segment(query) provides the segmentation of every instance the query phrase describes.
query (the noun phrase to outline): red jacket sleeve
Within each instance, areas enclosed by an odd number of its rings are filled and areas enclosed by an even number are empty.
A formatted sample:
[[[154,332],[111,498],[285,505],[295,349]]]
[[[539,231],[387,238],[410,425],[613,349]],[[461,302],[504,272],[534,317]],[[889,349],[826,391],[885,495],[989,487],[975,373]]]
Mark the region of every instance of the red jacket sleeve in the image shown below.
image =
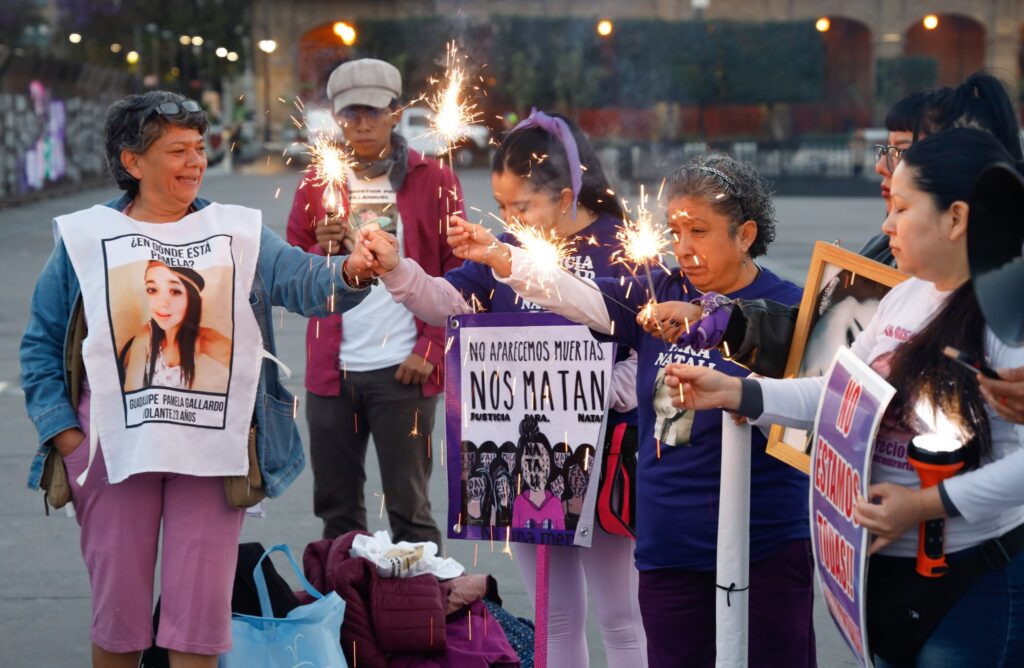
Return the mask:
[[[308,172],[304,172],[295,193],[287,224],[286,237],[289,243],[311,253],[323,254],[314,232],[318,211],[318,207],[313,204],[318,199],[313,192],[314,187],[307,179]]]
[[[452,170],[442,166],[440,174],[440,187],[442,196],[438,198],[438,218],[440,229],[438,236],[438,255],[440,262],[437,275],[442,275],[462,264],[462,259],[458,258],[446,241],[447,235],[443,232],[447,226],[447,217],[454,213],[465,216],[463,195],[460,182]],[[445,348],[445,328],[424,324],[423,331],[412,351],[427,360],[438,370],[443,364]],[[428,273],[433,273],[428,269]]]

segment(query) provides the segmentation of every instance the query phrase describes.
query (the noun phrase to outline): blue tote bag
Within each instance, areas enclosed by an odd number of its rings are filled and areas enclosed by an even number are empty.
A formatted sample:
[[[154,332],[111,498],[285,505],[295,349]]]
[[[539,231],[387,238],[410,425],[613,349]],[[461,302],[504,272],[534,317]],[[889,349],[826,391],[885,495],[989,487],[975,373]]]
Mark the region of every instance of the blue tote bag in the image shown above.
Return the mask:
[[[258,593],[262,613],[261,617],[239,614],[232,615],[232,649],[218,659],[220,668],[348,668],[340,643],[340,630],[344,616],[345,602],[333,591],[324,596],[307,581],[287,545],[281,544],[267,549],[254,568],[253,576]],[[295,608],[283,618],[274,618],[261,563],[274,551],[284,552],[303,587],[317,601]]]

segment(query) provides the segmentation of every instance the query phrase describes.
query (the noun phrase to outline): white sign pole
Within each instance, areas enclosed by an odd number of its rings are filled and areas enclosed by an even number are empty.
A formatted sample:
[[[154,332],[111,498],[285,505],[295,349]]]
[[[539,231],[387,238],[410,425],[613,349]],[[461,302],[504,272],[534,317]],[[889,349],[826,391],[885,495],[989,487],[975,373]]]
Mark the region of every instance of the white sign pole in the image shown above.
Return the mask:
[[[716,635],[716,668],[745,668],[748,664],[749,543],[750,504],[751,428],[747,425],[737,426],[728,412],[722,415],[722,453],[717,550]]]

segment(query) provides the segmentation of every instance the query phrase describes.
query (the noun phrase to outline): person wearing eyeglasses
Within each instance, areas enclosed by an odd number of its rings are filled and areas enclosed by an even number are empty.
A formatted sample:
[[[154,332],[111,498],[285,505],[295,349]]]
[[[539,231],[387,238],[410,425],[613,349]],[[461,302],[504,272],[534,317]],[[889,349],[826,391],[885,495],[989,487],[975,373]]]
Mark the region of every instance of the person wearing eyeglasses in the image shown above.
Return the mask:
[[[368,530],[364,496],[366,450],[371,434],[379,458],[385,503],[394,540],[441,542],[440,532],[432,517],[427,488],[431,471],[430,442],[438,396],[443,390],[444,329],[415,317],[381,287],[373,287],[363,306],[342,316],[310,319],[307,338],[306,415],[310,430],[310,449],[314,479],[314,513],[323,520],[323,537],[333,538],[353,530]],[[395,132],[401,118],[402,75],[392,64],[376,59],[358,59],[341,64],[330,73],[325,90],[335,119],[341,129],[352,164],[341,192],[341,206],[332,212],[324,190],[307,171],[296,190],[286,232],[289,242],[308,252],[329,256],[350,251],[361,230],[381,229],[399,239],[401,257],[411,258],[431,276],[439,276],[462,264],[447,245],[443,233],[448,215],[464,211],[460,183],[452,170],[408,147],[406,139]]]
[[[876,161],[874,171],[882,177],[881,194],[889,213],[892,175],[901,160],[902,153],[918,140],[956,127],[972,127],[986,131],[995,136],[1015,160],[1022,160],[1020,129],[1005,84],[989,74],[978,71],[958,86],[911,93],[893,106],[886,115],[886,126],[889,132],[886,144],[875,146]],[[720,330],[707,340],[717,342],[719,350],[731,353],[731,359],[764,376],[778,378],[783,376],[797,315],[798,309],[764,299],[737,299],[732,302],[730,318],[721,320]],[[674,328],[665,326],[668,321],[697,321],[702,311],[698,305],[679,302],[658,304],[647,326],[649,331],[656,336],[665,331],[674,332]],[[887,235],[879,232],[861,249],[860,254],[881,263],[896,266]],[[1009,370],[1007,378],[1015,380],[1017,393],[1023,396],[1024,370]]]
[[[280,383],[273,356],[272,305],[305,315],[326,315],[329,304],[341,312],[359,303],[369,291],[349,287],[343,279],[345,257],[326,262],[292,247],[262,224],[259,210],[210,202],[198,196],[207,164],[204,140],[209,123],[200,105],[173,92],[154,91],[120,98],[107,112],[104,143],[107,165],[123,197],[54,220],[59,239],[36,284],[28,324],[19,349],[27,411],[38,431],[39,446],[30,469],[29,488],[43,487],[52,506],[73,502],[92,593],[91,639],[93,666],[137,666],[141,651],[154,644],[152,618],[155,569],[159,554],[161,565],[161,613],[155,643],[169,651],[170,666],[216,666],[217,656],[231,648],[231,599],[244,507],[281,494],[304,467],[303,450],[293,415],[294,399]],[[154,328],[179,332],[185,325],[199,328],[228,318],[230,339],[221,333],[199,345],[231,365],[229,387],[212,393],[193,386],[191,369],[168,337],[151,340],[150,352],[162,358],[162,380],[124,386],[119,323],[132,321],[118,305],[131,302],[133,318],[146,294],[130,275],[172,286],[190,284],[197,294],[219,291],[222,307],[212,314],[197,299],[149,300]],[[241,500],[230,495],[232,477],[261,490]],[[192,420],[219,412],[222,423],[196,426]]]

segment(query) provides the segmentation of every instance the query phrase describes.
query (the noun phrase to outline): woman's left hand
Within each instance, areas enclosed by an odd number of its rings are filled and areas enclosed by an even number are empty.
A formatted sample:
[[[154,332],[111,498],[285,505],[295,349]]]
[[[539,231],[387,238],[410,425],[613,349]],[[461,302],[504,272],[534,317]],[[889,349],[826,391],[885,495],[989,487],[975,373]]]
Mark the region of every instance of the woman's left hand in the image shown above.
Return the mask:
[[[449,226],[447,230],[447,242],[457,257],[474,261],[487,265],[495,269],[499,268],[497,264],[507,264],[506,254],[501,252],[507,250],[485,226],[471,223],[456,215],[450,215],[449,220]],[[501,274],[507,276],[507,271]]]
[[[648,333],[669,343],[675,343],[684,332],[689,332],[691,326],[700,320],[702,313],[701,305],[678,301],[664,301],[650,304],[639,312],[636,319],[637,323]]]
[[[869,486],[868,499],[858,496],[854,517],[860,525],[876,536],[870,547],[869,554],[873,554],[887,546],[922,522],[943,517],[944,512],[937,486],[921,489],[914,489],[891,483],[880,483]]]

